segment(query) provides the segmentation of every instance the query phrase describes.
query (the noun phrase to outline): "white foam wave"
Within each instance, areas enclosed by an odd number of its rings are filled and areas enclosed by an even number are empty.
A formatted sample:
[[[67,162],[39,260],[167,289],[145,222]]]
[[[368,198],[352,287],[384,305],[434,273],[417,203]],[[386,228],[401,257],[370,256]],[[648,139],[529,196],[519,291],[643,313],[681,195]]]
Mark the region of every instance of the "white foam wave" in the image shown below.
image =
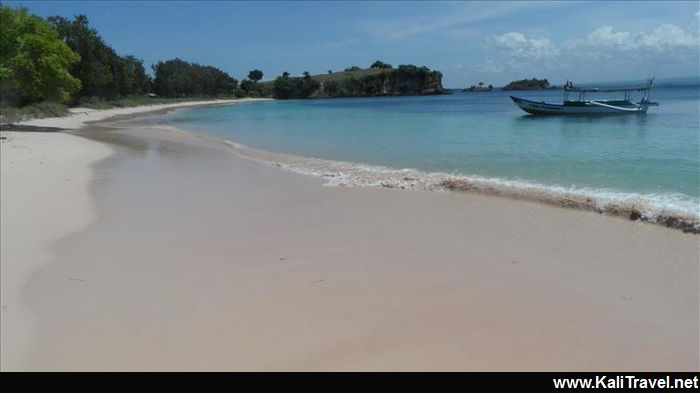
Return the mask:
[[[227,141],[230,146],[242,156],[253,159],[298,173],[320,177],[326,180],[325,186],[344,187],[380,187],[432,191],[468,191],[542,202],[559,206],[625,216],[646,221],[660,223],[696,233],[700,232],[700,199],[677,193],[653,193],[645,194],[584,187],[550,185],[518,179],[508,179],[435,172],[425,172],[413,169],[398,169],[364,164],[303,157],[266,152]]]

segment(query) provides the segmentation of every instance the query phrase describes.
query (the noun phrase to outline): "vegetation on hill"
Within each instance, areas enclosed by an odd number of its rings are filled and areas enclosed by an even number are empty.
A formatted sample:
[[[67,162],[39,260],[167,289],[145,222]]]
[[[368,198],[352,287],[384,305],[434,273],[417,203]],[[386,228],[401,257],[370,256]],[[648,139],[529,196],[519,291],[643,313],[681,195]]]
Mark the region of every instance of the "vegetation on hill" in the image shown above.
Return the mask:
[[[311,76],[308,72],[302,77],[291,77],[286,73],[276,79],[273,83],[273,88],[267,90],[271,97],[279,98],[356,97],[368,96],[440,94],[444,92],[441,81],[443,75],[438,71],[433,71],[425,67],[418,67],[414,65],[401,65],[395,68],[378,60],[368,68],[351,67],[341,72],[333,72]]]
[[[384,69],[376,68],[369,68],[363,69],[358,67],[358,68],[352,71],[345,70],[343,71],[326,73],[324,74],[312,75],[312,79],[313,78],[321,83],[324,83],[332,81],[341,81],[350,77],[352,77],[360,79],[366,76],[378,74],[384,71]]]
[[[282,99],[297,98],[306,98],[310,96],[319,88],[320,84],[317,80],[313,79],[309,73],[305,72],[303,77],[299,78],[299,77],[294,78],[290,77],[288,72],[284,72],[283,74],[275,79],[272,90],[270,92],[271,96]]]
[[[531,79],[525,79],[521,80],[513,81],[507,84],[502,90],[538,90],[551,88],[549,82],[547,79],[539,79],[533,78]]]
[[[438,71],[433,71],[425,67],[418,67],[414,65],[399,65],[396,69],[385,67],[375,67],[369,69],[380,71],[346,76],[340,79],[327,79],[321,84],[317,96],[334,97],[346,97],[396,95],[439,94],[443,92],[442,83],[442,74]]]
[[[392,66],[381,61],[377,60],[369,67],[371,68],[390,69],[392,68]]]

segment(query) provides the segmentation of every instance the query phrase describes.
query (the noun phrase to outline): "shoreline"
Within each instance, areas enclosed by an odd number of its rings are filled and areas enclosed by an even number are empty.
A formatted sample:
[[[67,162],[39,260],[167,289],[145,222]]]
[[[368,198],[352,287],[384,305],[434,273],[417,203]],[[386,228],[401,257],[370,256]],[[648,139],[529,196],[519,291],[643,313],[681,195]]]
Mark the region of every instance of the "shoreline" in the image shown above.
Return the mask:
[[[100,109],[78,108],[70,108],[71,115],[59,117],[53,117],[27,120],[11,124],[4,125],[6,129],[11,130],[13,126],[24,126],[57,128],[67,130],[76,130],[87,125],[92,122],[98,122],[113,118],[120,116],[131,116],[158,111],[200,106],[209,106],[230,105],[247,102],[272,100],[268,98],[242,98],[238,99],[216,99],[204,101],[189,101],[167,104],[159,104],[120,108]]]
[[[441,193],[357,187],[322,187],[322,179],[298,174],[240,156],[218,138],[139,125],[113,129],[107,121],[88,125],[77,134],[114,151],[91,165],[90,198],[96,204],[97,220],[51,245],[51,262],[36,267],[21,296],[39,320],[28,362],[15,369],[44,370],[566,370],[697,370],[698,254],[696,237],[660,227],[536,203],[469,193]]]
[[[678,201],[657,200],[645,194],[627,193],[606,189],[579,188],[553,185],[546,185],[530,181],[487,178],[476,175],[462,175],[437,172],[426,172],[414,169],[399,169],[361,163],[341,161],[273,152],[247,146],[225,138],[205,133],[180,129],[172,126],[167,128],[193,134],[227,144],[230,148],[243,157],[269,165],[286,169],[292,172],[322,178],[326,185],[340,187],[371,187],[476,194],[538,203],[555,207],[590,212],[623,219],[658,225],[691,234],[700,234],[700,211],[692,212],[691,202],[685,201],[681,208],[677,207]],[[101,123],[117,125],[123,120],[128,127],[132,117],[117,117]]]
[[[399,169],[349,162],[298,156],[282,153],[276,153],[249,147],[229,140],[220,139],[244,157],[273,166],[284,168],[296,173],[323,178],[327,185],[341,187],[374,187],[394,189],[476,194],[519,201],[527,201],[555,207],[595,213],[607,216],[658,225],[691,234],[700,234],[700,215],[670,208],[656,206],[655,201],[646,200],[646,196],[638,194],[626,194],[609,190],[594,190],[557,186],[544,185],[532,182],[464,175],[457,175],[438,172],[425,172],[413,169]],[[608,195],[601,196],[602,191]]]

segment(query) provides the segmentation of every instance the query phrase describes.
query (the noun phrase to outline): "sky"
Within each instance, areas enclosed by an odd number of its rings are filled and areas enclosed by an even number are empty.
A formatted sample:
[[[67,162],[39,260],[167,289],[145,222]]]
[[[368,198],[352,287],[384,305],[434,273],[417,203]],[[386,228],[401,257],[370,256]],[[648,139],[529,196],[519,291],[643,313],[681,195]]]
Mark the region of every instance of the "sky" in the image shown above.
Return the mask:
[[[314,74],[356,66],[367,67],[377,59],[393,65],[406,64],[424,65],[442,72],[444,87],[459,88],[482,82],[500,86],[512,80],[532,77],[545,78],[556,84],[568,79],[583,83],[700,75],[699,1],[595,1],[585,2],[563,1],[458,1],[454,2],[354,1],[348,2],[314,1],[247,2],[243,1],[48,1],[2,1],[4,5],[25,7],[41,17],[87,15],[91,26],[121,55],[133,55],[143,60],[147,67],[158,61],[176,58],[220,68],[240,80],[252,69],[262,69],[266,81],[286,71],[299,76],[306,70]]]

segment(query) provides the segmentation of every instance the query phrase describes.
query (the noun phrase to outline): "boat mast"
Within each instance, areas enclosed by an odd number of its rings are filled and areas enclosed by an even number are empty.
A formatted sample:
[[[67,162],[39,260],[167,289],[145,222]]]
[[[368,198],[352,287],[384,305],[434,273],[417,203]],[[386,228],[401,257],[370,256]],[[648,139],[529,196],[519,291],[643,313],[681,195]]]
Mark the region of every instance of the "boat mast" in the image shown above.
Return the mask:
[[[654,82],[654,78],[649,78],[648,81],[647,89],[645,91],[643,99],[643,102],[649,102],[650,100],[650,92]]]

